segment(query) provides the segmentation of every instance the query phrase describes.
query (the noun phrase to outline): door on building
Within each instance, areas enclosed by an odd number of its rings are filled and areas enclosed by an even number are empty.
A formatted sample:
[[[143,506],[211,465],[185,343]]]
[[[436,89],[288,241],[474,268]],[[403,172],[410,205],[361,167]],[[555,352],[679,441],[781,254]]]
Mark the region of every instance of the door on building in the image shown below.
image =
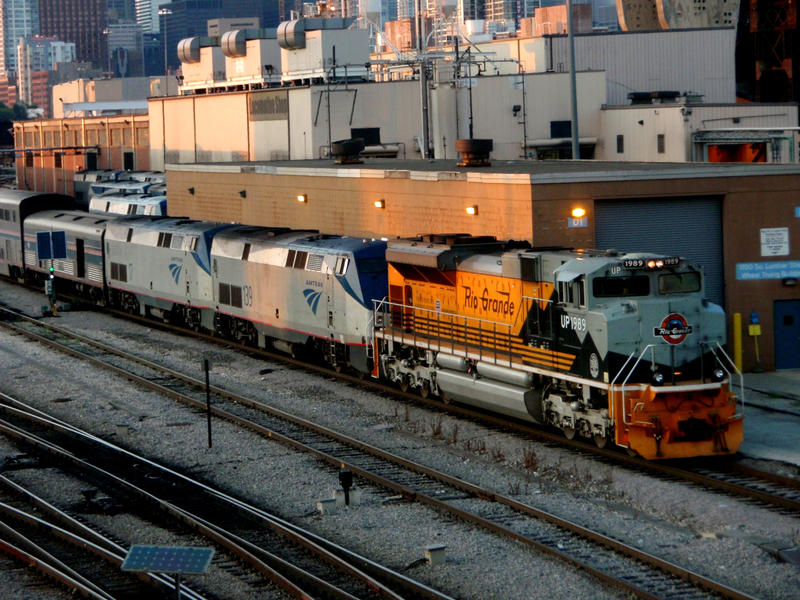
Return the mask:
[[[774,347],[776,369],[791,369],[800,368],[800,300],[775,300],[773,307]]]

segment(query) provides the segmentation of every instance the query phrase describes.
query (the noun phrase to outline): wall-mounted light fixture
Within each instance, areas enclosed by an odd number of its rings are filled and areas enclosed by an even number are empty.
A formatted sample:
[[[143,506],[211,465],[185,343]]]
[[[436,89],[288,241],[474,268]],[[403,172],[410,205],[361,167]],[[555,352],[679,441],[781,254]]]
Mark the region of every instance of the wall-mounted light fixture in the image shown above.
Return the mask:
[[[641,127],[642,126],[644,125],[644,121],[643,120],[639,120],[638,123]]]
[[[568,220],[568,228],[583,228],[588,227],[588,221],[586,209],[580,206],[576,206],[571,209],[570,216]]]
[[[474,205],[466,207],[465,211],[467,215],[473,216],[478,215],[478,207],[477,205]]]
[[[788,287],[792,287],[797,286],[797,278],[791,277],[787,278],[783,278],[782,281],[782,285]]]
[[[385,201],[382,197],[381,199],[375,200],[373,204],[375,208],[382,209],[386,208],[385,207]]]
[[[580,207],[574,207],[571,212],[571,216],[574,218],[579,219],[585,216],[586,216],[586,211],[584,208]]]
[[[195,193],[195,188],[193,187],[189,187],[187,190],[190,195],[194,195]]]
[[[245,198],[247,197],[247,193],[246,190],[240,190],[238,193],[241,198]]]
[[[298,202],[303,203],[307,203],[308,201],[308,199],[307,194],[298,194],[297,197],[296,196]]]
[[[518,116],[518,115],[521,110],[521,105],[513,105],[512,110],[512,114],[514,117]]]

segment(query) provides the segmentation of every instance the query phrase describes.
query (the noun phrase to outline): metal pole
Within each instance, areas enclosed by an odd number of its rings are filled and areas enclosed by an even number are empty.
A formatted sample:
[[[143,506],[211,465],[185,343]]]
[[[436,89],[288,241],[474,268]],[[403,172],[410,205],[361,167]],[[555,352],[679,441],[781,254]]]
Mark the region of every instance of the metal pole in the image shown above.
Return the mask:
[[[205,382],[207,411],[207,424],[208,446],[210,449],[212,446],[211,416],[210,392],[209,371],[209,359],[204,359]]]
[[[578,127],[577,104],[574,42],[573,19],[572,8],[573,4],[572,0],[567,0],[567,13],[570,69],[570,91],[571,113],[572,153],[572,159],[579,159],[579,136]]]

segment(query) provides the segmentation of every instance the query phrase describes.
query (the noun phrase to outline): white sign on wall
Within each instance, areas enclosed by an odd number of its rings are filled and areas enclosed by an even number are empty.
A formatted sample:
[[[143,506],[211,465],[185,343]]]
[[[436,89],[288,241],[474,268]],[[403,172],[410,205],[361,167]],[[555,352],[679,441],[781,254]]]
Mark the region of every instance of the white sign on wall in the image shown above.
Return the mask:
[[[761,256],[781,256],[789,254],[789,227],[781,228],[764,228],[760,230]]]

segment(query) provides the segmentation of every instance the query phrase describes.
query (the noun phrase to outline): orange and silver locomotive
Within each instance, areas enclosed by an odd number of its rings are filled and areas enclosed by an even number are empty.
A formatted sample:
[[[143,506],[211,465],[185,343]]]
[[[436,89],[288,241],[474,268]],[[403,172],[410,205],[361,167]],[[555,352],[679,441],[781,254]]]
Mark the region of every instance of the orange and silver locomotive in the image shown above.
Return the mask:
[[[390,241],[387,250],[389,298],[375,304],[375,374],[409,388],[561,429],[567,437],[580,436],[594,440],[601,447],[610,441],[648,459],[735,453],[743,437],[741,406],[731,390],[731,378],[741,377],[722,348],[725,341],[725,315],[720,307],[704,299],[702,271],[698,265],[678,257],[550,248],[529,248],[528,244],[455,234]]]

